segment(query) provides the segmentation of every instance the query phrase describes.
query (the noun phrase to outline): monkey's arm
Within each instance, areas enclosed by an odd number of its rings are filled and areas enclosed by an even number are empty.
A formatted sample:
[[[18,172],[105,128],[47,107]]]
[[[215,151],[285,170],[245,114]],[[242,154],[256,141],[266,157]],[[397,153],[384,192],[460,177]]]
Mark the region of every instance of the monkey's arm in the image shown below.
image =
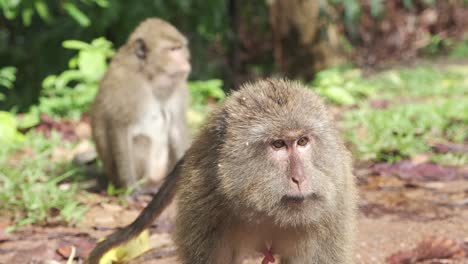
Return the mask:
[[[118,183],[119,187],[130,187],[136,183],[138,174],[136,175],[135,165],[132,159],[133,152],[132,140],[130,136],[129,126],[124,127],[110,127],[111,148],[112,152],[112,157],[115,161],[116,169],[115,175],[110,175],[113,179],[114,182]]]
[[[102,256],[110,250],[133,239],[150,226],[154,220],[158,217],[171,201],[174,197],[176,192],[176,187],[178,180],[181,176],[184,159],[184,156],[176,165],[169,175],[164,180],[163,184],[151,201],[144,209],[138,217],[130,225],[118,230],[107,237],[107,239],[97,244],[97,245],[90,254],[87,261],[88,264],[98,264]]]
[[[173,101],[171,105],[174,115],[173,119],[174,121],[169,130],[169,146],[170,156],[174,163],[183,156],[186,150],[190,145],[191,141],[190,134],[187,125],[188,97],[189,99],[188,91],[185,86],[184,89],[178,88],[177,95],[173,97]]]

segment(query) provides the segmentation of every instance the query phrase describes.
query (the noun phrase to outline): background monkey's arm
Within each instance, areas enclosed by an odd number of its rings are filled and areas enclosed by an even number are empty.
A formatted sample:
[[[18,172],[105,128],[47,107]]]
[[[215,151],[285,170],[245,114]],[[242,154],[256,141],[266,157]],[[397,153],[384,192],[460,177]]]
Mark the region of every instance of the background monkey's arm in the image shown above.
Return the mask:
[[[117,128],[111,127],[112,131],[110,132],[111,136],[111,146],[113,158],[115,161],[116,170],[115,175],[109,175],[113,178],[119,183],[119,187],[124,186],[130,187],[135,184],[138,178],[134,165],[132,158],[132,153],[133,149],[132,142],[129,131],[128,127],[123,127]]]

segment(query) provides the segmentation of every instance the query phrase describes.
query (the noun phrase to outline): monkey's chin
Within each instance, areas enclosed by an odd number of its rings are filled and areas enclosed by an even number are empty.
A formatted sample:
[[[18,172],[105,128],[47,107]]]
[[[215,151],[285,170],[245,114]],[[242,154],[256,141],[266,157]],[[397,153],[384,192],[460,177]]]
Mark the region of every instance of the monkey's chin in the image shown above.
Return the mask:
[[[324,197],[321,196],[315,193],[308,194],[288,194],[283,196],[280,201],[280,206],[278,207],[278,211],[276,211],[276,222],[282,226],[300,226],[307,225],[315,223],[319,221],[323,215],[323,211],[325,204]]]

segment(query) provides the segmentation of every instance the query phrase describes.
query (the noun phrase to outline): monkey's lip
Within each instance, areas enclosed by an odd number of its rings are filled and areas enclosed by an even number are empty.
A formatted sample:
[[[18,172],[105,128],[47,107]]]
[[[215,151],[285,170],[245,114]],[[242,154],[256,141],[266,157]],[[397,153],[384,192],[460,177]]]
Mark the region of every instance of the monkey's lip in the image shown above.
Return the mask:
[[[316,200],[319,198],[317,194],[315,193],[307,193],[305,194],[299,193],[297,194],[287,194],[282,197],[281,201],[289,205],[299,205],[304,203],[305,201],[310,200]]]

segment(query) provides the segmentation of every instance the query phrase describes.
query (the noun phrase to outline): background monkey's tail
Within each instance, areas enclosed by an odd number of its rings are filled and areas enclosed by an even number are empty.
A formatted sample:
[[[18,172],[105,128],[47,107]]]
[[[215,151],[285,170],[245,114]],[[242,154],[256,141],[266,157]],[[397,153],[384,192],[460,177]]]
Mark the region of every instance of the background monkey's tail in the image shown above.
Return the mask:
[[[182,167],[184,162],[184,158],[182,158],[177,163],[172,171],[166,177],[160,189],[154,196],[150,203],[146,206],[142,212],[130,225],[118,230],[110,235],[103,241],[98,243],[90,254],[86,263],[91,264],[100,264],[100,260],[106,253],[115,248],[130,241],[135,238],[151,225],[156,218],[160,215],[173,199],[175,195],[177,182],[180,177]]]

